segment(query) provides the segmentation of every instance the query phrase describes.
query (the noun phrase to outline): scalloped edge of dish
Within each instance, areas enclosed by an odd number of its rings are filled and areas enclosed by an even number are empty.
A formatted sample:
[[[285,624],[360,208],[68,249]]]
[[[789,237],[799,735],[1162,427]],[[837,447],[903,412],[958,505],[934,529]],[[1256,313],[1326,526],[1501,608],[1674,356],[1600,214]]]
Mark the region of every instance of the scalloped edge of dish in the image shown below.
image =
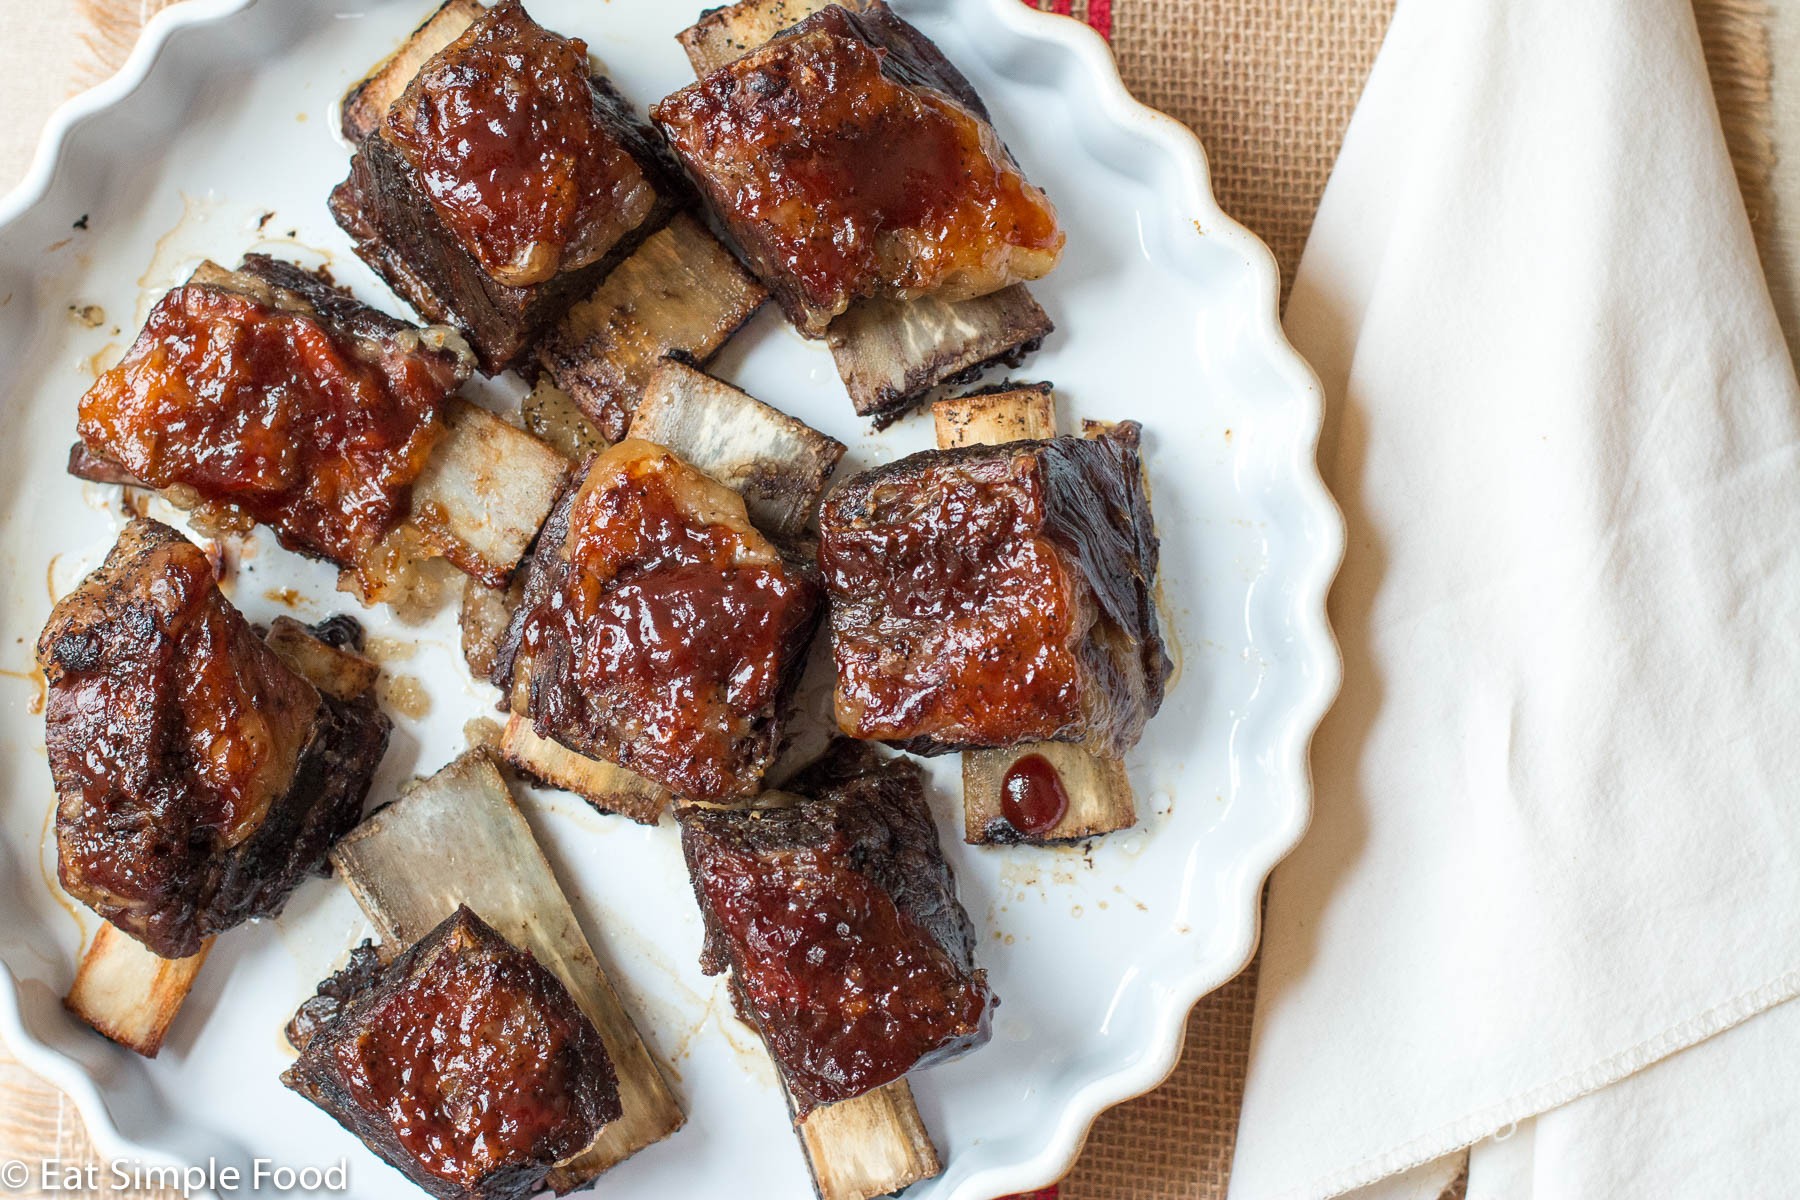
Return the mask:
[[[1062,1118],[1041,1152],[1028,1159],[987,1167],[964,1180],[952,1200],[989,1200],[992,1196],[1047,1186],[1070,1171],[1096,1119],[1108,1109],[1154,1089],[1167,1079],[1179,1061],[1188,1016],[1196,1002],[1240,973],[1253,958],[1260,934],[1262,889],[1270,873],[1299,843],[1311,820],[1310,743],[1342,684],[1342,658],[1328,622],[1325,601],[1343,558],[1345,537],[1342,514],[1324,484],[1315,460],[1323,418],[1323,388],[1279,323],[1279,266],[1267,245],[1221,209],[1212,190],[1206,153],[1195,134],[1179,121],[1136,100],[1124,85],[1108,42],[1085,23],[1009,0],[984,0],[984,5],[1003,29],[1035,47],[1070,54],[1109,120],[1144,137],[1178,166],[1188,200],[1205,219],[1207,234],[1240,250],[1260,296],[1258,334],[1297,390],[1312,397],[1292,471],[1298,509],[1319,521],[1326,539],[1312,559],[1295,563],[1290,615],[1302,659],[1289,665],[1287,713],[1269,729],[1278,757],[1274,793],[1290,802],[1281,819],[1225,883],[1238,932],[1227,972],[1195,968],[1165,982],[1153,1045],[1113,1070],[1072,1082]],[[170,40],[184,30],[228,19],[259,0],[186,0],[153,16],[117,75],[57,107],[47,123],[26,177],[0,201],[0,230],[46,199],[74,129],[128,100],[155,70]],[[36,1038],[23,1024],[17,981],[7,967],[0,975],[0,1034],[25,1066],[62,1090],[76,1104],[99,1151],[107,1157],[181,1166],[176,1156],[130,1140],[119,1131],[95,1073]]]
[[[987,6],[1008,31],[1026,40],[1068,52],[1091,82],[1106,118],[1145,137],[1179,167],[1187,197],[1201,213],[1207,237],[1233,244],[1257,278],[1259,334],[1273,349],[1272,360],[1285,367],[1296,388],[1311,398],[1291,477],[1299,491],[1297,507],[1321,518],[1327,540],[1313,560],[1295,564],[1294,622],[1305,657],[1316,670],[1309,685],[1305,662],[1290,663],[1292,696],[1284,720],[1270,731],[1270,741],[1281,748],[1275,792],[1291,801],[1291,811],[1226,885],[1239,920],[1232,925],[1239,934],[1228,972],[1192,969],[1169,983],[1151,1054],[1075,1084],[1055,1135],[1044,1152],[1026,1162],[985,1170],[967,1180],[952,1200],[972,1200],[1041,1188],[1060,1180],[1072,1169],[1097,1118],[1108,1109],[1154,1090],[1169,1078],[1180,1060],[1189,1013],[1200,1000],[1241,973],[1255,955],[1261,929],[1263,889],[1270,874],[1298,845],[1311,821],[1313,796],[1309,745],[1342,686],[1343,659],[1328,619],[1325,603],[1345,553],[1343,514],[1318,472],[1317,451],[1323,423],[1323,388],[1316,375],[1289,340],[1280,322],[1280,267],[1268,245],[1222,209],[1212,189],[1207,153],[1195,133],[1176,119],[1137,100],[1125,86],[1109,43],[1087,24],[1073,17],[1041,11],[1015,0],[988,0]]]

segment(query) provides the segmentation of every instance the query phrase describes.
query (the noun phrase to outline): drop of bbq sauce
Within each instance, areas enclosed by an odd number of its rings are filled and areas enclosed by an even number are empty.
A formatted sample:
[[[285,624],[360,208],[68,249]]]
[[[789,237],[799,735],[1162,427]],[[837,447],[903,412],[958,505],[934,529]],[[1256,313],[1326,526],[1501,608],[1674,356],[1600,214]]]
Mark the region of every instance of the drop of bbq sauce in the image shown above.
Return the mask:
[[[1021,833],[1036,836],[1049,832],[1062,820],[1069,808],[1068,797],[1060,776],[1053,765],[1040,754],[1028,754],[1017,760],[1004,777],[1001,788],[1001,811],[1006,820]]]

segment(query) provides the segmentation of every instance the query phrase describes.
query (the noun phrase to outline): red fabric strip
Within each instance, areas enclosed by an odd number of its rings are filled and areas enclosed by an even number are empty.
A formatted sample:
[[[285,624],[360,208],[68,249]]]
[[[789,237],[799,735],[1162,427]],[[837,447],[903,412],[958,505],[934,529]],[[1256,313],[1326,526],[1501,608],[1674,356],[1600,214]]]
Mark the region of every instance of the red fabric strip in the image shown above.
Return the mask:
[[[1110,40],[1112,32],[1112,20],[1113,0],[1086,0],[1085,21],[1105,38]],[[1072,0],[1050,0],[1050,11],[1063,15],[1072,15]],[[1029,7],[1039,10],[1042,6],[1040,0],[1021,0]]]
[[[1088,0],[1087,11],[1087,22],[1109,41],[1112,33],[1112,0]]]

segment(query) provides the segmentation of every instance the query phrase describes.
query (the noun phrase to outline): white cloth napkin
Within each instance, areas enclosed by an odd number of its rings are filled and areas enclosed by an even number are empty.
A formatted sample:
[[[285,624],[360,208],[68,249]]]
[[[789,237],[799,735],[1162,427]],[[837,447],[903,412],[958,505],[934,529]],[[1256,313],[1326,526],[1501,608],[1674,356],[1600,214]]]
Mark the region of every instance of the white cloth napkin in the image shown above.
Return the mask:
[[[1288,312],[1288,328],[1329,395],[1322,464],[1349,520],[1349,554],[1331,606],[1346,661],[1346,688],[1315,744],[1316,820],[1300,850],[1277,871],[1270,897],[1256,1029],[1230,1194],[1239,1200],[1328,1196],[1404,1171],[1607,1085],[1800,993],[1800,392],[1769,302],[1716,115],[1688,0],[1402,0],[1324,200]]]
[[[1795,1092],[1800,1073],[1800,1003],[1789,1002],[1614,1085],[1522,1123],[1504,1138],[1478,1143],[1469,1153],[1468,1200],[1584,1200],[1619,1197],[1629,1200],[1766,1200],[1795,1195],[1800,1177],[1800,1100]]]

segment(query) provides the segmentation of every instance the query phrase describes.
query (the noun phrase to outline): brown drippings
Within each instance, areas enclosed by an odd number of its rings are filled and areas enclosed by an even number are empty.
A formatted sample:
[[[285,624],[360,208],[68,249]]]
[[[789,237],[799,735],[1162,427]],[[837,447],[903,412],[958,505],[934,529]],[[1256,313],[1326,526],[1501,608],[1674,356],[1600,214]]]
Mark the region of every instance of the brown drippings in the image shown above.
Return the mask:
[[[411,640],[380,636],[370,636],[366,641],[363,653],[366,657],[381,663],[409,660],[415,656],[417,649],[417,643]]]
[[[15,679],[32,684],[35,689],[35,695],[27,702],[26,711],[33,715],[41,715],[44,711],[46,701],[47,687],[45,677],[40,669],[34,668],[29,671],[0,670],[0,677]]]
[[[431,700],[428,692],[416,677],[403,675],[388,678],[383,689],[383,696],[386,706],[406,717],[417,720],[424,717],[431,711]]]
[[[465,722],[463,729],[465,741],[469,748],[486,750],[491,754],[497,754],[503,732],[499,723],[488,717],[478,717]]]
[[[80,941],[84,949],[87,942],[87,925],[74,901],[63,888],[56,876],[55,868],[47,864],[58,858],[59,852],[46,853],[46,847],[55,847],[55,832],[54,823],[57,807],[54,799],[46,806],[45,815],[40,834],[40,849],[38,860],[40,875],[50,896],[69,916],[76,925]]]
[[[1181,680],[1185,663],[1185,649],[1181,640],[1182,625],[1175,620],[1175,615],[1165,590],[1165,579],[1159,578],[1153,594],[1164,642],[1164,649],[1170,660],[1170,669],[1163,685],[1163,692],[1165,696],[1174,691]]]

